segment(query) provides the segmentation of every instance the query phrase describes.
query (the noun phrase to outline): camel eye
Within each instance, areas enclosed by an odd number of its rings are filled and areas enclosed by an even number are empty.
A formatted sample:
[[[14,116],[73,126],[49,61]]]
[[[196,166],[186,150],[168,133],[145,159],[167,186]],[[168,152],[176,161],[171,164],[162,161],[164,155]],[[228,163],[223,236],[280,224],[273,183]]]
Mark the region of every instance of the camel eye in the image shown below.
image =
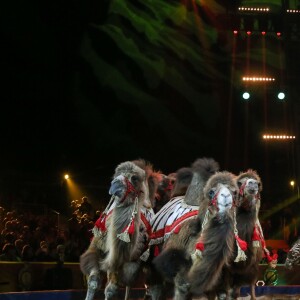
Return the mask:
[[[131,178],[131,182],[134,183],[140,182],[139,181],[139,177],[137,175],[133,175]]]
[[[213,189],[209,191],[208,194],[209,198],[212,199],[214,197],[215,193],[215,191]]]

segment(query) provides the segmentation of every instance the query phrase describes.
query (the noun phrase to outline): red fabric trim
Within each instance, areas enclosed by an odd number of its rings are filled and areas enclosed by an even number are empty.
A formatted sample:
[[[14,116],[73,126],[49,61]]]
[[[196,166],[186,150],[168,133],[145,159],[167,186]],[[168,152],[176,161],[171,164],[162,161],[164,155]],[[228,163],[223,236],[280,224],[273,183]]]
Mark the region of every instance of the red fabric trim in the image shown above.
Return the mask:
[[[198,210],[194,210],[185,214],[178,219],[173,223],[151,234],[151,239],[154,239],[162,237],[166,234],[171,232],[174,230],[175,233],[175,230],[179,232],[176,228],[179,225],[188,218],[189,218],[198,214]]]
[[[152,233],[152,229],[150,224],[149,221],[148,221],[143,213],[140,214],[141,220],[144,224],[146,228],[147,232],[149,235],[150,237]]]

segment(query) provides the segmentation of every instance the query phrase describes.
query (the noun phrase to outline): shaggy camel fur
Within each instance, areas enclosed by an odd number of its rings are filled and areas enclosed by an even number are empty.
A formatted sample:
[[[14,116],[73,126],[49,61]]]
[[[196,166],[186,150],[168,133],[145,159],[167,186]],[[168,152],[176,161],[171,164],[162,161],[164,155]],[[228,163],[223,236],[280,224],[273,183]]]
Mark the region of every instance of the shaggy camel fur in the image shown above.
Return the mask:
[[[92,300],[96,291],[101,283],[101,273],[107,273],[107,277],[108,281],[105,290],[105,300],[111,299],[116,296],[120,284],[129,285],[136,275],[140,264],[136,262],[146,246],[149,237],[150,229],[149,220],[147,218],[151,217],[151,206],[149,198],[149,190],[146,172],[137,165],[137,161],[134,162],[129,161],[119,164],[115,171],[109,192],[112,195],[111,202],[101,217],[97,221],[93,230],[94,236],[89,247],[86,251],[80,258],[80,266],[83,273],[88,276],[88,286],[86,300]]]
[[[250,285],[251,289],[251,300],[256,299],[255,292],[255,285],[258,278],[259,270],[259,266],[264,250],[266,251],[263,235],[258,216],[260,207],[260,194],[262,190],[262,183],[260,178],[256,171],[250,169],[245,172],[240,173],[235,179],[239,188],[239,192],[237,200],[236,218],[237,226],[237,230],[240,238],[247,243],[247,248],[245,252],[247,259],[243,261],[237,262],[232,261],[229,267],[227,265],[223,271],[223,281],[222,279],[223,288],[219,286],[218,299],[237,299],[240,295],[240,288],[244,285]],[[265,253],[269,256],[268,252]]]
[[[223,268],[228,265],[232,261],[235,243],[238,243],[238,237],[235,226],[235,209],[234,204],[238,189],[232,173],[224,171],[216,173],[210,177],[201,192],[200,204],[197,218],[189,220],[183,224],[180,230],[177,234],[172,234],[165,244],[162,252],[153,260],[153,264],[164,280],[174,283],[174,299],[179,300],[188,299],[192,296],[201,296],[215,290],[221,277]],[[152,299],[160,299],[161,295],[152,293]]]
[[[151,222],[152,232],[149,243],[149,247],[148,251],[150,256],[147,261],[145,269],[146,274],[147,294],[153,294],[162,293],[161,279],[153,264],[151,263],[154,257],[158,255],[167,239],[182,226],[183,223],[192,218],[197,218],[199,200],[203,192],[203,188],[208,178],[218,170],[219,166],[215,160],[208,158],[202,158],[197,160],[192,164],[192,168],[183,168],[178,170],[174,187],[172,194],[174,196],[154,217]]]

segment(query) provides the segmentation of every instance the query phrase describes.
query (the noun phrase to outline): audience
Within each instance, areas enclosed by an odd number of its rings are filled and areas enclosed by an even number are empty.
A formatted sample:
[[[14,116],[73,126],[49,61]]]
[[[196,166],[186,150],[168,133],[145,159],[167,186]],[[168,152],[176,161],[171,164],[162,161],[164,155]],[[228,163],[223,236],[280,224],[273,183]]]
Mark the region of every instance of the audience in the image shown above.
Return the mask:
[[[79,258],[89,245],[91,239],[96,213],[86,196],[79,200],[73,200],[71,204],[72,214],[69,218],[61,216],[59,224],[56,217],[51,214],[34,214],[28,211],[19,212],[15,210],[9,211],[0,206],[0,261],[19,261],[56,262],[60,261],[69,262],[79,262]]]

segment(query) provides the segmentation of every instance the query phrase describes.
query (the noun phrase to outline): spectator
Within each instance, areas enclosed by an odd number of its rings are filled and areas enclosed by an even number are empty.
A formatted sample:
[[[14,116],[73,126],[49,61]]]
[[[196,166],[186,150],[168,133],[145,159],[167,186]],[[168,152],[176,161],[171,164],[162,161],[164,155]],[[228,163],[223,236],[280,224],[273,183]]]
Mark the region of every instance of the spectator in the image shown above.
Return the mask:
[[[21,257],[22,261],[27,262],[35,261],[35,258],[33,249],[30,245],[26,244],[26,246],[25,244],[22,250]]]
[[[82,215],[87,214],[88,216],[92,216],[93,212],[93,208],[90,202],[89,202],[87,197],[85,195],[82,199],[82,203],[80,204],[79,208],[78,208]]]
[[[55,260],[53,259],[55,258],[51,257],[48,244],[44,241],[43,240],[40,244],[40,246],[35,255],[36,257],[36,261],[45,262],[50,262]]]
[[[16,250],[14,244],[8,243],[6,243],[3,248],[2,250],[2,254],[0,256],[0,261],[21,261],[21,258],[17,256]]]

